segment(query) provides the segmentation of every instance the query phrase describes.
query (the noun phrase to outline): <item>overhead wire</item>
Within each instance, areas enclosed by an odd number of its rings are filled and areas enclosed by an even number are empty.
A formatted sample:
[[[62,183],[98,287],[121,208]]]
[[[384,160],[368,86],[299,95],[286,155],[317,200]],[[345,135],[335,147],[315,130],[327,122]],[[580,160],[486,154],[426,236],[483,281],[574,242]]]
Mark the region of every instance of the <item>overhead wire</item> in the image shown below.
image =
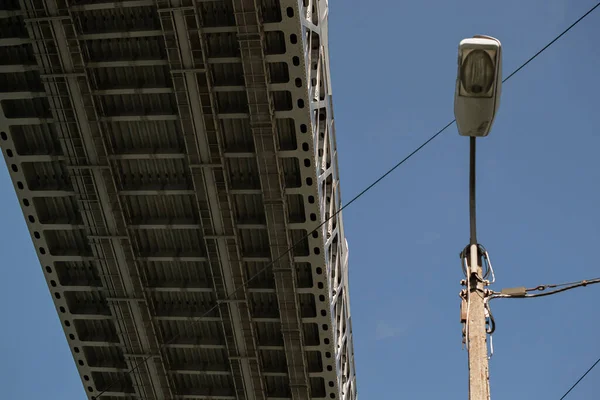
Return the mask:
[[[488,301],[495,298],[531,298],[547,296],[559,293],[573,289],[590,285],[600,283],[600,278],[596,278],[592,279],[556,284],[541,285],[533,288],[521,288],[523,293],[519,294],[507,294],[500,292],[495,292],[487,299]],[[585,377],[600,361],[600,357],[570,388],[559,400],[564,400],[568,395]],[[554,288],[555,287],[561,288],[545,293],[531,294],[528,292],[541,291],[550,288]]]
[[[495,292],[487,299],[490,300],[496,298],[532,298],[548,296],[573,289],[590,285],[600,283],[600,278],[596,278],[592,279],[558,284],[541,285],[533,288],[522,290],[526,293],[517,295],[513,294],[511,295]],[[571,387],[559,400],[564,400],[568,395],[585,377],[600,361],[600,357]],[[549,292],[534,294],[530,294],[527,292],[539,291],[556,287],[561,288]]]
[[[511,77],[517,73],[526,66],[538,56],[557,41],[568,32],[575,26],[590,14],[597,8],[600,6],[600,2],[599,2],[568,27],[557,36],[545,46],[536,53],[529,59],[519,67],[506,77],[503,81],[504,82],[511,78]]]
[[[423,143],[379,177],[345,204],[338,210],[293,244],[287,250],[256,273],[250,277],[241,285],[228,294],[224,299],[220,300],[212,307],[202,314],[201,318],[209,314],[215,310],[226,300],[230,298],[244,288],[252,281],[270,268],[281,259],[289,254],[294,248],[327,223],[360,198],[426,146],[457,121],[454,118]],[[520,71],[532,61],[540,55],[592,12],[600,6],[599,2],[541,49],[501,81],[504,83]],[[150,359],[156,356],[156,354],[151,354],[145,357],[134,366],[130,370],[126,372],[126,376],[134,372],[138,369]],[[117,383],[121,381],[124,377],[120,377],[110,382],[108,386],[97,395],[91,398],[98,399]],[[182,333],[179,333],[166,342],[158,346],[159,351],[165,346],[174,342]],[[183,331],[187,331],[188,327]]]
[[[489,299],[498,298],[509,298],[513,299],[524,298],[532,298],[543,297],[559,293],[578,288],[600,283],[600,278],[593,278],[595,279],[583,280],[573,283],[569,283],[553,285],[541,285],[537,287],[529,289],[524,288],[520,289],[520,293],[509,293],[513,291],[507,288],[500,292],[493,292]],[[546,287],[561,287],[561,288],[547,292],[530,294],[529,292],[545,290]]]
[[[588,373],[592,371],[596,366],[596,365],[600,363],[600,358],[598,358],[594,364],[574,383],[570,388],[559,400],[564,400],[575,387],[588,375]]]
[[[537,286],[533,288],[525,289],[529,292],[530,291],[542,291],[549,288],[554,288],[568,286],[574,285],[582,282],[581,280],[579,281],[569,282],[557,284],[546,284]],[[594,281],[600,278],[593,278],[595,279],[591,279],[588,281]]]

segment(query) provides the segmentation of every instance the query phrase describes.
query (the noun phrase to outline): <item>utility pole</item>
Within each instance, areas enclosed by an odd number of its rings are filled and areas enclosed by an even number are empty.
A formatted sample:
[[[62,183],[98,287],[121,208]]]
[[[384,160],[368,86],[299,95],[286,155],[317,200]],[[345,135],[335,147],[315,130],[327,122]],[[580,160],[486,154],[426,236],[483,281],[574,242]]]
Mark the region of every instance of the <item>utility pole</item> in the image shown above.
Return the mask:
[[[487,253],[477,241],[476,220],[476,140],[489,134],[498,107],[501,90],[501,44],[497,39],[487,36],[478,36],[460,41],[458,68],[455,96],[455,116],[460,136],[469,136],[470,163],[469,170],[469,197],[470,243],[461,254],[461,260],[466,279],[461,283],[467,287],[461,291],[461,315],[468,354],[469,376],[469,400],[490,400],[487,336],[487,321],[486,297],[488,293],[486,287],[489,283],[486,279],[491,267]],[[483,271],[482,260],[485,252],[487,272]]]
[[[469,247],[469,265],[470,271],[469,284],[467,298],[468,315],[467,320],[467,343],[469,370],[469,400],[490,400],[489,375],[486,322],[485,307],[485,284],[483,283],[482,274],[481,255],[478,245],[472,243]]]
[[[470,137],[470,166],[469,189],[470,223],[470,243],[465,254],[467,260],[467,290],[466,297],[467,305],[466,326],[469,373],[469,400],[490,400],[489,375],[485,302],[486,293],[482,265],[482,255],[477,242],[476,225],[476,208],[475,185],[476,177],[475,173],[476,167],[476,137]]]

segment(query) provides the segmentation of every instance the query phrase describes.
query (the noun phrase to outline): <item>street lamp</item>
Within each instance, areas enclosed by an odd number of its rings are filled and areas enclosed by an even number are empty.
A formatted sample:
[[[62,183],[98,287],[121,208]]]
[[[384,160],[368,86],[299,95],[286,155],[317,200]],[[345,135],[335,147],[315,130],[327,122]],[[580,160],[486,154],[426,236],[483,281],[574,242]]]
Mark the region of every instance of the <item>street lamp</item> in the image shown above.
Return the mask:
[[[460,136],[470,136],[470,215],[471,245],[477,244],[476,234],[475,191],[475,168],[476,138],[487,136],[491,129],[499,104],[502,83],[501,76],[502,53],[500,40],[488,36],[478,35],[471,38],[462,40],[459,45],[458,64],[454,106],[455,116]]]
[[[460,254],[465,263],[464,268],[466,278],[464,284],[468,287],[461,292],[463,303],[461,309],[461,320],[466,325],[464,330],[469,358],[469,400],[490,400],[486,318],[487,283],[482,271],[482,252],[477,240],[476,225],[475,169],[476,165],[476,137],[486,137],[491,129],[499,104],[502,83],[501,76],[501,43],[496,38],[478,35],[471,38],[462,40],[459,45],[458,64],[454,108],[456,122],[460,136],[468,136],[470,141],[469,203],[470,227],[470,245]]]

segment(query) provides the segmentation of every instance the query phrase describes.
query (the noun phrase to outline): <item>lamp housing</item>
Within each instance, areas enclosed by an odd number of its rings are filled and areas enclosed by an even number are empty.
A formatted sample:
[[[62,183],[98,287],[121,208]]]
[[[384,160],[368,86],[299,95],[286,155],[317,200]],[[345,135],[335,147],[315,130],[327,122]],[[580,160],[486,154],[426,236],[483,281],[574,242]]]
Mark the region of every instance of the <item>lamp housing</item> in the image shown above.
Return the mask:
[[[477,35],[472,38],[465,39],[460,42],[458,54],[458,68],[456,84],[454,110],[459,134],[463,136],[483,137],[489,134],[497,112],[501,93],[502,77],[502,50],[500,41],[490,36]]]

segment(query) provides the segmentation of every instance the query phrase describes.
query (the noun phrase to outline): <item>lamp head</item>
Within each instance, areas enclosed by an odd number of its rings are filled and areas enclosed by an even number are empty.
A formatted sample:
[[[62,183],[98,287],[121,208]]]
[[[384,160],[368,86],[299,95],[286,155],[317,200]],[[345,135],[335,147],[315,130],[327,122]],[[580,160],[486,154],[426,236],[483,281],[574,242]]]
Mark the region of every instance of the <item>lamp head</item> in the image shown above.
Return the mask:
[[[501,76],[501,42],[493,37],[479,35],[472,38],[462,40],[459,45],[458,60],[458,71],[456,83],[454,112],[460,135],[479,137],[487,136],[491,129],[499,104],[502,83]]]

